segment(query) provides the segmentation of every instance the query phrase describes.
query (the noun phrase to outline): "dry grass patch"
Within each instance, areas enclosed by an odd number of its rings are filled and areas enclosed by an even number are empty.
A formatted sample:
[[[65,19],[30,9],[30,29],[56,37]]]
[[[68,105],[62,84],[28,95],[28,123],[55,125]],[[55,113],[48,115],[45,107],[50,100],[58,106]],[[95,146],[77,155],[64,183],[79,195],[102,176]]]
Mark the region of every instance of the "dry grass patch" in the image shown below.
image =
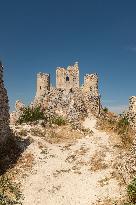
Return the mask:
[[[127,149],[128,149],[132,146],[135,135],[135,133],[133,129],[131,127],[129,123],[127,118],[122,116],[118,116],[113,113],[109,112],[105,112],[107,113],[102,113],[101,117],[98,119],[97,124],[98,129],[104,130],[105,131],[109,133],[111,133],[111,135],[116,134],[116,138],[118,138],[119,139],[121,143],[120,144],[120,148]]]
[[[58,177],[60,175],[66,173],[68,173],[72,170],[70,169],[64,169],[60,170],[56,170],[53,174],[54,177]]]
[[[117,162],[115,163],[114,163],[112,168],[113,168],[114,171],[111,173],[111,178],[117,178],[115,179],[119,182],[120,186],[122,186],[126,185],[126,180],[124,176],[125,176],[123,172],[122,173],[122,168],[121,168],[122,166],[123,165]],[[126,169],[125,171],[127,171]]]
[[[32,167],[34,162],[34,157],[32,153],[30,152],[31,153],[26,153],[23,157],[18,160],[17,164],[20,170],[21,168],[24,172],[24,169],[26,171],[31,170]]]
[[[93,156],[90,161],[90,169],[88,169],[94,172],[100,170],[105,169],[109,166],[104,162],[104,158],[101,152],[96,152]]]
[[[15,180],[16,180],[16,176],[19,180],[21,177],[25,178],[23,177],[27,177],[27,173],[32,170],[32,168],[34,164],[34,157],[32,153],[26,153],[26,154],[19,158],[17,162],[15,167],[9,170],[10,176],[13,176],[11,177]]]
[[[54,194],[61,189],[61,185],[57,185],[59,186],[53,186],[52,189],[51,189],[47,191],[51,193]]]
[[[111,172],[109,177],[105,177],[105,178],[99,181],[98,181],[100,185],[100,186],[104,187],[102,186],[108,185],[109,181],[112,179],[116,179],[117,180],[119,185],[122,186],[126,185],[126,184],[122,176],[118,171],[119,170],[115,170]]]
[[[105,199],[103,201],[99,201],[93,204],[94,205],[124,205],[124,200],[116,200],[116,201],[109,198]]]
[[[60,149],[62,150],[60,151],[63,151],[70,150],[72,145],[72,143],[68,143]]]
[[[20,129],[22,130],[19,130],[17,134],[20,136],[27,136],[28,135],[28,131],[24,129]]]
[[[79,131],[75,130],[72,129],[70,125],[64,125],[66,126],[62,126],[56,129],[55,129],[53,133],[52,132],[50,137],[51,141],[53,139],[56,140],[54,141],[58,143],[61,142],[71,142],[71,141],[73,142],[74,140],[82,138],[83,136]]]
[[[98,182],[100,185],[102,187],[109,184],[109,180],[112,178],[105,177],[104,179],[98,181]]]
[[[81,146],[80,149],[74,151],[72,155],[71,155],[66,158],[66,162],[72,163],[73,162],[77,160],[79,158],[77,157],[84,156],[86,154],[89,149],[90,148],[86,148],[83,146]],[[79,160],[78,163],[80,163]],[[83,165],[83,162],[82,163]]]
[[[20,185],[18,184],[10,178],[5,174],[5,175],[0,176],[0,205],[10,205],[19,204],[17,205],[21,204],[22,195],[20,191]]]
[[[65,161],[65,162],[72,163],[75,161],[76,161],[76,154],[71,154],[73,155],[68,156]]]
[[[81,146],[80,149],[75,151],[74,153],[77,155],[82,156],[86,154],[89,149],[90,148],[87,148],[83,146]]]
[[[83,137],[83,134],[79,131],[75,130],[71,128],[71,125],[65,125],[59,126],[55,125],[55,126],[43,128],[44,127],[39,128],[38,126],[38,128],[34,127],[36,128],[31,128],[31,134],[34,136],[42,137],[43,138],[50,143],[55,143],[72,142],[77,139],[79,139]]]

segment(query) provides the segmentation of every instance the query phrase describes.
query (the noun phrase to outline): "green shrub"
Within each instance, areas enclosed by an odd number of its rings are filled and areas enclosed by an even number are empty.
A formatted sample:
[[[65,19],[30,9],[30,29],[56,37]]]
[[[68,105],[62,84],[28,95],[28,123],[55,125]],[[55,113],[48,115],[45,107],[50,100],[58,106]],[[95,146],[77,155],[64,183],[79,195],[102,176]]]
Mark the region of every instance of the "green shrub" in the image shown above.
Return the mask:
[[[51,124],[55,124],[59,126],[67,124],[66,123],[66,122],[63,117],[59,116],[54,116],[50,121]]]
[[[126,126],[129,126],[129,122],[127,118],[128,117],[120,117],[119,121],[118,122],[118,127],[121,128],[119,127],[123,128],[126,128]]]
[[[125,117],[123,117],[121,116],[117,123],[116,130],[118,134],[118,136],[119,134],[121,138],[123,143],[126,147],[130,145],[132,145],[134,134],[134,132],[130,125],[130,124],[127,118]]]
[[[23,204],[20,201],[22,197],[22,195],[19,189],[19,186],[11,181],[11,179],[9,179],[6,175],[5,177],[4,175],[0,177],[0,205],[6,205]]]
[[[136,179],[135,177],[129,185],[128,184],[127,190],[130,201],[136,204]]]
[[[106,107],[102,109],[104,110],[103,111],[106,113],[108,113],[108,108]]]
[[[45,119],[44,112],[40,110],[42,109],[39,107],[32,108],[28,107],[27,107],[25,109],[24,107],[22,114],[19,118],[18,123],[20,124],[24,123],[33,122],[38,120],[42,120]]]
[[[126,205],[136,205],[136,179],[135,177],[129,185],[128,184],[127,191],[129,199],[129,202],[123,204]]]

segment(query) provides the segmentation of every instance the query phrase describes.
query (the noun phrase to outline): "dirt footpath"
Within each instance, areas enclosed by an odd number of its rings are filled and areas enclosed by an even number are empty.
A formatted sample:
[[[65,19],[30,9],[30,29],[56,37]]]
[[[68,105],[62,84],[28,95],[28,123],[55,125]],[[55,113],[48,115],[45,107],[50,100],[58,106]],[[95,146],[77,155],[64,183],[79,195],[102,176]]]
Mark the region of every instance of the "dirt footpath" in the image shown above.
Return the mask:
[[[105,205],[116,204],[116,200],[118,203],[125,194],[125,189],[119,174],[115,168],[116,159],[118,154],[109,136],[104,132],[99,131],[95,128],[96,120],[87,118],[84,123],[84,127],[89,129],[93,131],[93,134],[91,136],[87,136],[77,140],[72,143],[67,144],[63,143],[57,144],[51,144],[38,137],[34,138],[34,142],[27,148],[27,152],[31,152],[34,156],[35,163],[32,170],[25,179],[22,179],[24,200],[22,205],[92,205],[101,204]]]

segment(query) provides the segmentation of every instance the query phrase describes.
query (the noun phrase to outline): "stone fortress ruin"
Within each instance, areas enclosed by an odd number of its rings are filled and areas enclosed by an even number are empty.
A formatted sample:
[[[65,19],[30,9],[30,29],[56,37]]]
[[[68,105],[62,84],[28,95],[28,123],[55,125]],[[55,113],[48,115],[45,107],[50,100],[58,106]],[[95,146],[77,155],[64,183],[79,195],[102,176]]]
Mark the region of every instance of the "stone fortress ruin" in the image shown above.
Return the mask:
[[[50,115],[56,114],[62,116],[66,118],[70,121],[76,121],[81,119],[85,116],[92,114],[98,116],[100,112],[101,107],[100,102],[100,98],[98,88],[98,74],[86,74],[84,77],[84,85],[80,86],[80,80],[79,67],[77,61],[75,64],[66,68],[62,67],[56,67],[56,86],[54,87],[51,86],[50,74],[38,72],[37,77],[36,94],[34,99],[30,105],[32,107],[40,106],[44,110]],[[24,104],[20,101],[16,101],[16,106],[15,104],[16,112],[11,112],[10,119],[11,123],[15,123],[21,114],[22,107],[24,109]]]
[[[33,106],[40,105],[44,108],[48,109],[51,113],[51,111],[64,116],[71,119],[71,120],[80,119],[80,117],[84,115],[93,114],[97,116],[99,115],[101,107],[100,102],[100,97],[98,89],[98,76],[95,72],[95,74],[86,74],[84,77],[84,85],[80,86],[80,82],[79,67],[77,61],[74,65],[70,66],[67,67],[67,69],[63,67],[57,67],[56,72],[56,87],[52,87],[51,85],[50,78],[50,74],[42,73],[38,73],[37,76],[37,86],[36,95],[34,101],[31,105]]]
[[[40,106],[50,115],[56,114],[62,116],[66,118],[70,121],[80,121],[83,117],[93,115],[98,117],[102,110],[102,106],[100,100],[100,96],[98,88],[98,76],[96,73],[92,74],[86,74],[84,77],[84,84],[80,87],[80,75],[78,63],[76,62],[75,64],[66,68],[62,67],[56,67],[56,86],[54,87],[51,85],[50,74],[44,73],[37,73],[37,79],[36,94],[34,99],[30,105],[32,107]],[[132,96],[129,101],[129,108],[126,114],[129,120],[132,127],[136,130],[136,96]],[[26,106],[20,101],[16,101],[16,106],[15,104],[16,111],[11,113],[10,117],[11,123],[15,123],[20,116],[22,109]]]

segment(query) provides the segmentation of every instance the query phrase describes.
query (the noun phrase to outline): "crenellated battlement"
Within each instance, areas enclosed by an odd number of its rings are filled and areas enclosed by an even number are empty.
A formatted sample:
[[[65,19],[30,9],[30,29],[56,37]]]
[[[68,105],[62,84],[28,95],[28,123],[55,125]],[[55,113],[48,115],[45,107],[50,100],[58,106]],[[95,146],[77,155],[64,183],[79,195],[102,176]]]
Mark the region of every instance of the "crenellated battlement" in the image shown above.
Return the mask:
[[[80,81],[79,68],[78,62],[74,62],[76,63],[73,65],[68,66],[67,68],[61,67],[57,67],[56,70],[56,88],[59,89],[65,90],[67,93],[72,89],[81,89],[80,85]],[[87,92],[92,93],[92,95],[96,96],[100,95],[98,93],[98,76],[95,72],[95,74],[86,74],[84,77],[84,84],[82,88],[82,91],[86,93]],[[37,89],[36,96],[37,98],[40,97],[44,96],[49,90],[50,92],[50,74],[42,73],[38,73],[37,76]]]

